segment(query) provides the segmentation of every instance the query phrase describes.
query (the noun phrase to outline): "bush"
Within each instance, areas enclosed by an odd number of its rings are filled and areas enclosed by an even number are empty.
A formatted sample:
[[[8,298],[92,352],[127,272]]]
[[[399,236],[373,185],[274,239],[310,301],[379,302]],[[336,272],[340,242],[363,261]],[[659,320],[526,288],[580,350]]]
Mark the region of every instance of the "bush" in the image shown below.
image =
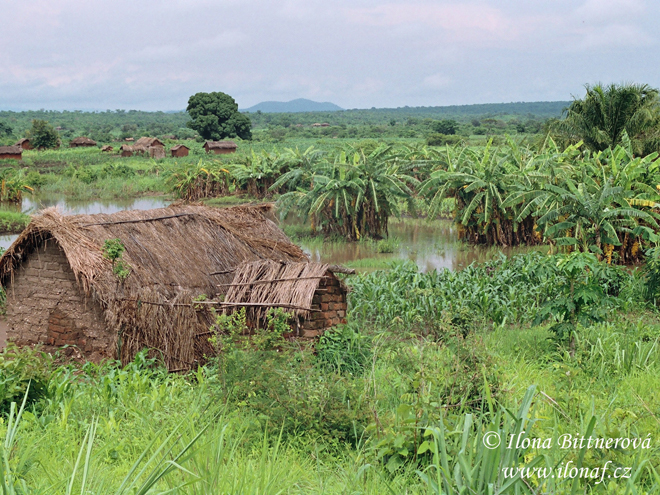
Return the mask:
[[[33,405],[48,395],[49,385],[53,370],[53,360],[50,355],[35,349],[18,347],[10,341],[0,355],[0,413],[8,414],[12,402],[21,403],[27,393],[26,405]]]
[[[399,239],[395,237],[385,239],[378,241],[376,245],[376,249],[378,253],[393,253],[399,249],[400,243]]]
[[[346,378],[328,371],[327,367],[316,366],[312,355],[305,352],[299,353],[237,349],[223,355],[219,371],[219,393],[224,399],[254,412],[269,431],[276,436],[281,432],[284,438],[311,433],[320,437],[331,438],[335,442],[357,444],[370,417],[362,401],[361,392],[363,385],[360,380]]]
[[[433,133],[428,136],[426,141],[428,146],[436,146],[455,145],[461,143],[461,137],[454,135],[448,135],[437,133]]]
[[[340,373],[346,372],[357,375],[361,373],[371,360],[371,342],[369,338],[363,334],[359,333],[357,329],[349,325],[341,325],[326,331],[321,337],[316,347],[318,360],[323,365]]]

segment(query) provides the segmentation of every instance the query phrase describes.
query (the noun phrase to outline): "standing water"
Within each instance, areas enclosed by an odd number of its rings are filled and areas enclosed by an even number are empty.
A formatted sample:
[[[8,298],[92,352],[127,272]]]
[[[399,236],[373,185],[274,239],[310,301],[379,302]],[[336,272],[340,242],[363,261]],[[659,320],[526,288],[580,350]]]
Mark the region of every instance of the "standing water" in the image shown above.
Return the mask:
[[[373,241],[353,242],[333,242],[320,237],[304,239],[298,243],[309,256],[311,260],[332,264],[344,264],[362,271],[386,267],[389,262],[400,260],[410,260],[416,263],[422,272],[446,268],[453,270],[460,270],[475,261],[481,262],[497,256],[501,250],[506,255],[521,249],[490,249],[466,245],[458,240],[457,232],[452,222],[448,220],[433,221],[406,219],[391,219],[389,223],[389,253],[383,253],[383,245]],[[21,206],[8,206],[4,207],[29,214],[33,214],[45,208],[56,207],[65,215],[102,213],[109,214],[125,210],[145,210],[166,207],[171,201],[163,197],[153,197],[96,201],[71,201],[62,196],[48,195],[24,197]],[[0,248],[8,248],[18,235],[0,236]],[[301,220],[291,219],[281,223],[285,229],[289,226],[302,227]]]
[[[21,211],[27,214],[33,214],[43,209],[51,207],[57,207],[64,215],[87,214],[93,214],[102,213],[109,214],[125,210],[145,210],[164,207],[168,205],[171,201],[162,197],[152,197],[133,199],[123,199],[96,201],[74,201],[68,200],[62,196],[46,195],[28,197],[26,194],[21,205],[9,206],[3,206],[4,209],[10,209],[14,211]],[[19,236],[15,235],[4,235],[0,237],[0,247],[5,249],[9,247],[14,240]]]

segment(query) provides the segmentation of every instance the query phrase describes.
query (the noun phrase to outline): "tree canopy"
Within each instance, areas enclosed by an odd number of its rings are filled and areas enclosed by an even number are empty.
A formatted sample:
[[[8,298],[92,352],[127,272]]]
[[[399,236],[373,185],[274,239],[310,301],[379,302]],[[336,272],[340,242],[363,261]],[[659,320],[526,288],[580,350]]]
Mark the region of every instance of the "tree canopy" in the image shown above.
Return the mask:
[[[571,144],[582,140],[586,147],[594,151],[603,151],[621,144],[624,130],[631,140],[634,152],[639,155],[645,155],[660,150],[660,100],[658,90],[647,85],[633,84],[611,84],[607,86],[597,84],[586,86],[586,96],[582,99],[575,99],[565,111],[565,118],[554,123],[551,128],[556,137]]]
[[[187,111],[192,119],[187,126],[198,132],[203,139],[215,140],[236,137],[244,139],[251,139],[251,122],[248,116],[239,112],[237,103],[230,95],[220,92],[198,93],[190,97],[188,102]]]
[[[52,125],[44,120],[36,119],[32,121],[32,127],[25,134],[30,138],[32,147],[39,149],[56,148],[59,143],[59,135]]]

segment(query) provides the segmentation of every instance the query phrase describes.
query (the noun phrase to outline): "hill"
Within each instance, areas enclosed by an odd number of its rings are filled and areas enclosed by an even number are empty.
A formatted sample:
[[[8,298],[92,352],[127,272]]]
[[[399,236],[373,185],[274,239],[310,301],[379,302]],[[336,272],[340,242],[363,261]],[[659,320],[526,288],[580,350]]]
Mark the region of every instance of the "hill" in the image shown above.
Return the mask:
[[[313,112],[318,112],[339,111],[344,109],[330,102],[317,102],[310,100],[301,98],[285,102],[268,101],[259,103],[249,108],[240,111],[253,113],[260,111],[263,113],[290,113]]]

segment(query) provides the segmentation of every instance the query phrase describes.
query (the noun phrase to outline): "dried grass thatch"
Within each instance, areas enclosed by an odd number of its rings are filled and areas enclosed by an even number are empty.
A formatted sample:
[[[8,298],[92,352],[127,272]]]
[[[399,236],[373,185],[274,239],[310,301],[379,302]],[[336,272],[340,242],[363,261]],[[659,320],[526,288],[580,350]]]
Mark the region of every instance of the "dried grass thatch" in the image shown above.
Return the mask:
[[[221,286],[232,282],[236,268],[246,263],[267,259],[288,262],[306,262],[307,258],[300,248],[292,244],[272,220],[272,204],[219,209],[196,205],[178,205],[147,211],[124,211],[113,214],[63,216],[52,208],[33,218],[30,224],[0,259],[0,279],[6,287],[20,263],[42,243],[54,241],[62,248],[77,279],[86,293],[91,295],[103,308],[109,329],[119,335],[120,359],[126,364],[141,348],[148,347],[160,350],[169,369],[189,369],[211,350],[207,341],[211,315],[208,310],[197,310],[191,306],[193,298],[204,295],[212,300],[225,293]],[[120,238],[125,247],[123,259],[130,267],[130,275],[123,283],[112,272],[111,262],[103,257],[103,245],[106,240]]]
[[[238,305],[245,303],[254,305],[247,308],[248,319],[259,320],[264,318],[269,307],[280,307],[297,316],[308,317],[312,306],[312,299],[321,279],[326,276],[331,276],[328,264],[305,262],[280,262],[269,260],[261,260],[256,262],[246,263],[237,268],[234,278],[228,288],[225,298],[225,303]]]
[[[232,141],[206,141],[204,147],[210,149],[237,149],[237,144]]]
[[[95,146],[97,145],[96,141],[93,140],[87,137],[78,137],[70,141],[70,146],[74,147],[79,146]]]
[[[145,154],[148,152],[147,148],[143,146],[133,145],[123,145],[119,148],[123,156],[131,156],[137,154]]]
[[[140,137],[135,143],[136,146],[144,146],[145,148],[158,146],[156,147],[164,147],[164,143],[157,138],[151,137]]]
[[[0,155],[21,155],[23,151],[23,150],[24,149],[19,146],[0,146]]]

